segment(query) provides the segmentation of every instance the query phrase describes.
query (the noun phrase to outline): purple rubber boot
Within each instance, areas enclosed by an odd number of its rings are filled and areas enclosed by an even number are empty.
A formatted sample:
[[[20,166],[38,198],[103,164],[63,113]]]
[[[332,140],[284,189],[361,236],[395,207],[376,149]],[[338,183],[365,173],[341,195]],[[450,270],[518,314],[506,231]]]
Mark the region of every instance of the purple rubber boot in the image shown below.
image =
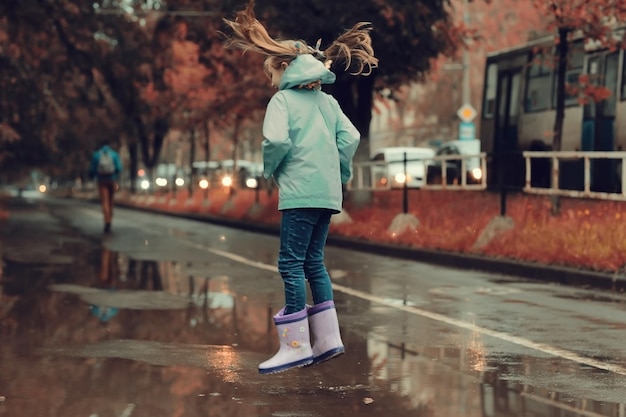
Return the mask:
[[[344,353],[345,349],[341,339],[340,331],[334,302],[331,300],[320,303],[308,308],[309,321],[313,340],[313,364],[319,363],[336,357]]]
[[[310,338],[308,317],[306,308],[298,312],[287,315],[284,315],[284,307],[273,318],[277,329],[279,340],[279,350],[272,358],[260,364],[258,368],[260,374],[268,374],[281,372],[293,368],[305,366],[311,364],[313,360]]]

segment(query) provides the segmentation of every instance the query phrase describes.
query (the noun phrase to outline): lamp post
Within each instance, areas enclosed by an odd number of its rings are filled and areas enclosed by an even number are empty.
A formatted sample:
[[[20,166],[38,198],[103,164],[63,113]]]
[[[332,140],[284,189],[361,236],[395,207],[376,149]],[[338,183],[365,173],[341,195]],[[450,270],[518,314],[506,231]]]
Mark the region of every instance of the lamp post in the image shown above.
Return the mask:
[[[470,74],[470,58],[468,49],[465,45],[463,52],[462,63],[452,63],[443,65],[443,71],[456,71],[461,70],[463,71],[462,78],[462,105],[471,104]],[[470,16],[468,8],[468,0],[463,0],[462,7],[464,27],[468,27],[470,23]]]
[[[469,59],[469,52],[466,44],[463,53],[463,105],[471,104],[470,89],[470,76],[469,69],[470,64]],[[463,0],[463,21],[466,28],[469,26],[470,21],[470,17],[468,9],[468,0]]]

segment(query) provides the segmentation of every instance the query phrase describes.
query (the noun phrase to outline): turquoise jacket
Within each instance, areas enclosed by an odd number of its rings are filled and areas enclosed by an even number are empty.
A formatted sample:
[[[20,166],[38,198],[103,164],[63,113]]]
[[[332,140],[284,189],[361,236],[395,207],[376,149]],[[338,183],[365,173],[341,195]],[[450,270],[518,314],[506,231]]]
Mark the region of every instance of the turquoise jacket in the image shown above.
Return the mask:
[[[88,170],[89,177],[98,181],[105,180],[110,180],[117,181],[121,172],[123,168],[122,165],[121,160],[118,153],[107,145],[105,145],[93,153]],[[112,156],[115,167],[115,172],[111,175],[101,177],[98,173],[98,165],[101,153],[102,152],[109,152]]]
[[[331,96],[319,90],[310,90],[297,87],[319,80],[326,85],[335,82],[335,75],[310,54],[302,54],[290,63],[282,76],[278,92],[273,96],[268,104],[263,125],[264,140],[262,146],[265,178],[274,177],[279,189],[278,210],[298,208],[325,208],[337,212],[341,211],[343,194],[341,185],[348,182],[352,175],[351,162],[360,141],[360,134],[341,109],[337,101]]]

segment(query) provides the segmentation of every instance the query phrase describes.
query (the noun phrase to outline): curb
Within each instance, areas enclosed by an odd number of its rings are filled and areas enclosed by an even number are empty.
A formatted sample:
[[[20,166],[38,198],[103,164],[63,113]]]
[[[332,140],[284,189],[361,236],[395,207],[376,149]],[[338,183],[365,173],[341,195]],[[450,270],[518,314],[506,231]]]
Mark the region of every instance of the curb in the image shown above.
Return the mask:
[[[558,284],[584,288],[602,289],[620,293],[626,292],[626,276],[622,275],[585,270],[570,267],[556,266],[469,254],[441,251],[374,242],[344,237],[330,234],[327,241],[331,246],[378,254],[396,258],[410,260],[459,269],[467,269],[495,273],[532,280],[551,282]],[[278,225],[265,224],[204,214],[182,213],[146,207],[140,207],[121,202],[116,202],[120,207],[219,225],[263,234],[279,235],[279,229]]]

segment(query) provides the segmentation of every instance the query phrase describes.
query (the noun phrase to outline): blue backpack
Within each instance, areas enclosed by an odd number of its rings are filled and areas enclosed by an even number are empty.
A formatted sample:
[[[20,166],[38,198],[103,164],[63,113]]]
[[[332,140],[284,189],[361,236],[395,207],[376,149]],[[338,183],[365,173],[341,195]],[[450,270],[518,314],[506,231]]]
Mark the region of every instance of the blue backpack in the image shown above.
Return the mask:
[[[99,175],[111,175],[115,173],[115,166],[114,162],[113,157],[110,152],[106,151],[101,151],[98,162],[98,167],[97,171]]]

